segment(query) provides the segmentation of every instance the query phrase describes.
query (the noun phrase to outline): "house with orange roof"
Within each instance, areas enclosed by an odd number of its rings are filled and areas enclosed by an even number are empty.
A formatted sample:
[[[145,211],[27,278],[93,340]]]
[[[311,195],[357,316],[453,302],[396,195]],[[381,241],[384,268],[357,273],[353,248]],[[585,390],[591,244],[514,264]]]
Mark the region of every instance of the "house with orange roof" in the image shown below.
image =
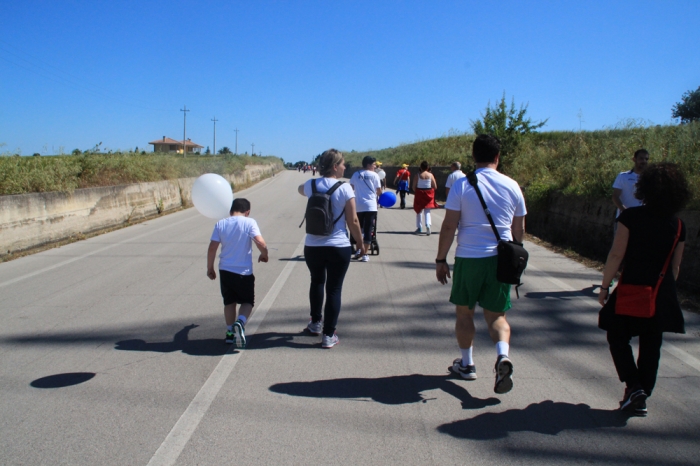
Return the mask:
[[[183,147],[185,147],[187,153],[199,153],[203,147],[193,142],[188,138],[184,145],[182,141],[176,140],[163,136],[162,140],[155,140],[148,143],[154,146],[154,152],[173,153],[183,153]]]

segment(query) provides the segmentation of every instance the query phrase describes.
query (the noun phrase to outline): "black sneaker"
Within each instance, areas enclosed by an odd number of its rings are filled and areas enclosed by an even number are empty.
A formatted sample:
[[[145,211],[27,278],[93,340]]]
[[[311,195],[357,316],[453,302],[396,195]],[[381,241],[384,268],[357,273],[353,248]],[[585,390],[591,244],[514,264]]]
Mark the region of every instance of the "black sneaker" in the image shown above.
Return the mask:
[[[495,365],[496,379],[494,388],[494,392],[498,394],[504,394],[510,391],[513,387],[512,375],[513,373],[513,365],[508,356],[503,355],[499,355]]]
[[[235,344],[236,338],[235,340],[235,336],[233,332],[227,330],[225,337],[225,343],[228,344]]]
[[[475,365],[462,366],[461,363],[462,362],[461,358],[458,358],[453,361],[453,365],[449,368],[452,373],[459,375],[463,378],[467,380],[476,380],[477,376],[476,372]]]
[[[635,407],[634,415],[638,417],[646,417],[648,413],[645,401],[641,403],[641,405],[636,408]]]
[[[233,329],[235,336],[239,343],[238,346],[239,348],[244,349],[246,348],[246,340],[244,328],[243,324],[238,320],[233,324]]]
[[[643,389],[639,388],[629,388],[629,387],[625,389],[624,399],[620,403],[620,410],[627,413],[634,414],[637,409],[643,407],[646,411],[646,406],[645,402],[647,397],[647,395]]]

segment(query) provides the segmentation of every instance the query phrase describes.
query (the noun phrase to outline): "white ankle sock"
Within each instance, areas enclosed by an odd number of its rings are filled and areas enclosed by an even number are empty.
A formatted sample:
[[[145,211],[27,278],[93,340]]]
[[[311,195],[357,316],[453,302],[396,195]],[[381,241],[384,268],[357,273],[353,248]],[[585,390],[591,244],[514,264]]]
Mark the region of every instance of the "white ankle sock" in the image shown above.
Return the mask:
[[[473,354],[473,346],[466,349],[464,349],[460,348],[460,349],[462,356],[462,361],[461,366],[464,367],[474,364],[473,359],[472,352]]]
[[[246,322],[247,322],[247,318],[245,316],[241,315],[240,315],[237,320],[240,321],[243,326],[245,326]]]
[[[497,353],[498,356],[503,355],[508,356],[509,348],[509,344],[503,341],[499,341],[496,345],[496,349]]]

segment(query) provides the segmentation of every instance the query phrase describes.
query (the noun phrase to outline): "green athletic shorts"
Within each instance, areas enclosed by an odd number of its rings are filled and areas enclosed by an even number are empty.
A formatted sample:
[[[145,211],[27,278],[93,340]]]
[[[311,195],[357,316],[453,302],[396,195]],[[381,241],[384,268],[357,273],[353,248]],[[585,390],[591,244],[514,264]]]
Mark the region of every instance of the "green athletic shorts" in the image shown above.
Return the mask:
[[[505,312],[511,308],[510,293],[511,285],[496,281],[497,256],[483,258],[456,258],[453,270],[453,282],[450,299],[451,303],[461,306],[466,306],[473,309],[477,303],[483,308],[493,312]]]

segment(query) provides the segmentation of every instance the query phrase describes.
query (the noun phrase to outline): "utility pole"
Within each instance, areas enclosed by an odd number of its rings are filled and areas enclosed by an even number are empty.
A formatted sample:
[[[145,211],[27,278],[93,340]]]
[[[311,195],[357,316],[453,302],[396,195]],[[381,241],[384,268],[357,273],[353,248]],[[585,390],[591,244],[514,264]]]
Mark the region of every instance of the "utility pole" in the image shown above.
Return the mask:
[[[187,148],[186,147],[186,115],[190,110],[186,109],[186,105],[185,104],[184,109],[179,110],[184,112],[184,116],[183,137],[183,156],[186,157]]]
[[[214,141],[213,145],[214,149],[213,154],[216,155],[216,122],[218,121],[215,116],[214,117],[211,121],[215,122],[214,123]]]
[[[251,155],[254,155],[254,148],[255,144],[253,143],[251,144],[252,148],[252,152]]]
[[[235,155],[237,155],[237,138],[239,130],[236,127],[235,131],[236,135],[235,144]]]

